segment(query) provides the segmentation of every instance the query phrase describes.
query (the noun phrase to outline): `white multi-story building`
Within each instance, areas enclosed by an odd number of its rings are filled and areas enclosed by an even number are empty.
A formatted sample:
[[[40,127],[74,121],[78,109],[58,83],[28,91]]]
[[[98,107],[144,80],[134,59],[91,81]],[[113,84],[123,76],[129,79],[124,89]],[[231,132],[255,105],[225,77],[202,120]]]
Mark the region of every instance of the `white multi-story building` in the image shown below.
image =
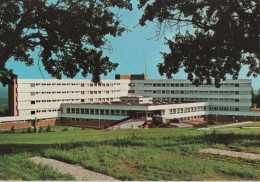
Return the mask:
[[[14,84],[9,89],[9,109],[14,116],[31,119],[32,118],[51,118],[62,117],[62,104],[85,103],[93,103],[116,102],[120,101],[120,97],[135,96],[143,96],[152,97],[155,104],[191,103],[197,103],[202,102],[207,103],[205,106],[205,115],[222,115],[237,116],[241,115],[246,116],[255,116],[255,113],[250,112],[252,94],[251,79],[227,80],[221,83],[221,87],[217,88],[213,85],[204,84],[197,87],[191,84],[188,80],[174,79],[155,79],[147,80],[145,75],[116,75],[116,80],[102,80],[98,85],[88,80],[72,80],[66,79],[62,80],[50,79],[20,79],[14,80]],[[165,108],[165,113],[170,113],[169,109]]]

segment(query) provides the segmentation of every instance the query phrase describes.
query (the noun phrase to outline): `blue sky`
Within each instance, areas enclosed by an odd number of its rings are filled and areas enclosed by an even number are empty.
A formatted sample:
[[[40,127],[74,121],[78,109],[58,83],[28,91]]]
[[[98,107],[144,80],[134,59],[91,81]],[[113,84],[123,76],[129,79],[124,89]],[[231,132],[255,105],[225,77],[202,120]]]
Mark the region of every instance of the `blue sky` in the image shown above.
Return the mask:
[[[102,79],[114,79],[114,74],[139,74],[145,72],[145,59],[146,61],[146,71],[148,78],[153,79],[158,79],[167,78],[164,76],[160,76],[157,69],[157,63],[162,62],[162,58],[160,52],[168,52],[168,47],[164,43],[164,39],[162,38],[159,40],[154,39],[148,40],[150,38],[154,36],[156,31],[155,24],[150,24],[146,27],[142,27],[138,26],[134,29],[133,27],[138,24],[138,20],[141,16],[141,12],[135,8],[132,12],[121,10],[120,12],[122,16],[124,24],[127,25],[131,32],[125,32],[122,37],[112,38],[113,37],[108,37],[111,42],[113,48],[113,52],[106,52],[106,55],[110,57],[111,61],[119,63],[118,69],[110,73],[106,76],[101,76]],[[38,58],[36,52],[32,55],[35,60],[35,66],[28,67],[23,63],[19,62],[15,62],[12,60],[8,61],[7,67],[13,69],[15,74],[17,74],[19,78],[43,78],[39,70],[37,63]],[[253,89],[259,89],[260,85],[260,75],[256,78],[250,77],[253,81]],[[185,79],[186,75],[182,70],[178,74],[174,75],[174,78],[181,78]],[[239,78],[246,78],[247,69],[248,68],[244,67],[241,72]],[[51,78],[51,76],[44,70],[43,66],[40,66],[45,79]],[[74,78],[79,79],[85,79],[79,74]],[[87,78],[88,79],[92,78],[90,74]]]

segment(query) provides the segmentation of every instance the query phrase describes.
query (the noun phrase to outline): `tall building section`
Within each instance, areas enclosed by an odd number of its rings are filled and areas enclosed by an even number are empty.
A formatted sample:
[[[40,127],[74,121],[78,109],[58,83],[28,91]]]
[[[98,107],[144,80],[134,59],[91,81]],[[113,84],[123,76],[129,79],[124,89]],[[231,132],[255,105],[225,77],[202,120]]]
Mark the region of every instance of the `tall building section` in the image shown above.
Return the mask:
[[[111,102],[120,101],[119,97],[128,95],[129,86],[130,80],[104,80],[98,84],[93,83],[89,80],[57,80],[51,79],[47,80],[39,79],[18,79],[17,97],[18,101],[18,106],[19,116],[34,115],[38,117],[60,117],[61,105],[63,103],[90,103],[107,102]]]
[[[250,111],[252,95],[251,94],[251,80],[249,79],[228,80],[222,83],[220,88],[217,88],[213,85],[209,85],[205,84],[197,87],[193,85],[187,80],[177,79],[173,80],[141,80],[143,81],[136,80],[132,80],[130,88],[130,95],[140,95],[147,96],[155,98],[159,102],[177,103],[194,102],[209,102],[208,111],[213,114],[225,111],[233,111],[248,112]]]

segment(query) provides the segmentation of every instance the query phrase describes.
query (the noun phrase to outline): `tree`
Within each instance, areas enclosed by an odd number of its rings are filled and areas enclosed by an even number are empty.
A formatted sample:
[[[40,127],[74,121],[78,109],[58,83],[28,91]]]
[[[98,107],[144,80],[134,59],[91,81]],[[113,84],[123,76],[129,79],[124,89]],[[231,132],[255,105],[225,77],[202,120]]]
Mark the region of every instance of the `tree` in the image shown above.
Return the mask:
[[[260,90],[259,88],[257,95],[256,93],[253,97],[253,101],[252,102],[257,104],[259,108],[260,106]]]
[[[198,85],[205,81],[210,85],[214,79],[215,86],[219,87],[220,80],[225,80],[227,75],[231,75],[233,79],[237,79],[242,65],[248,65],[249,69],[247,76],[253,75],[255,77],[260,74],[259,43],[260,36],[259,31],[260,21],[259,8],[259,0],[139,0],[139,9],[143,8],[144,12],[140,20],[140,25],[145,26],[147,21],[154,21],[158,23],[160,32],[164,32],[164,30],[176,28],[179,32],[170,40],[166,40],[166,43],[169,47],[170,53],[161,53],[165,62],[157,64],[160,75],[166,74],[167,78],[172,78],[172,74],[176,74],[182,67],[187,74],[189,80]],[[183,29],[185,33],[182,33]]]
[[[39,51],[38,65],[40,60],[48,73],[60,80],[63,74],[72,79],[80,71],[85,78],[88,74],[92,74],[92,81],[99,82],[101,73],[105,75],[116,68],[118,64],[110,62],[109,58],[103,55],[103,50],[109,47],[106,37],[108,35],[116,37],[121,35],[126,29],[122,24],[120,18],[113,12],[115,8],[132,10],[130,0],[54,0],[50,1],[46,0],[2,0],[0,4],[0,80],[5,86],[15,76],[12,70],[5,67],[7,61],[12,58],[16,61],[22,61],[28,66],[33,65],[34,61],[30,55],[34,51]]]

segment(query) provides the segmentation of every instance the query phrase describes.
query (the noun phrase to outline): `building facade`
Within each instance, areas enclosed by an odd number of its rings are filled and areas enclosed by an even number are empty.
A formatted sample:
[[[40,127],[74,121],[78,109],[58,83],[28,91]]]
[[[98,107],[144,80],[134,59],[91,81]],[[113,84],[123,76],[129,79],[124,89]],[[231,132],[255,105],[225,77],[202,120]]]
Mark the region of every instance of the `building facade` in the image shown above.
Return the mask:
[[[7,120],[21,120],[37,118],[42,119],[68,117],[68,114],[74,114],[73,118],[77,119],[76,115],[82,113],[72,113],[72,110],[68,113],[66,109],[80,109],[85,105],[91,106],[88,110],[89,115],[85,109],[83,113],[90,116],[83,116],[83,119],[95,119],[103,117],[102,110],[106,110],[105,107],[111,108],[113,106],[108,103],[120,102],[120,98],[143,96],[152,98],[155,105],[160,105],[173,104],[181,106],[183,103],[182,112],[178,110],[174,112],[173,108],[166,107],[162,114],[167,118],[181,118],[190,117],[185,105],[204,103],[204,115],[249,116],[258,116],[256,113],[250,112],[252,94],[251,79],[227,80],[221,83],[221,87],[217,88],[213,85],[204,84],[197,87],[191,84],[188,80],[180,79],[149,79],[144,75],[116,75],[116,80],[102,80],[98,85],[88,80],[72,80],[66,79],[62,80],[50,79],[15,79],[13,84],[9,88],[9,108],[14,117],[9,117],[9,119],[0,118],[0,122]],[[127,113],[127,110],[112,108],[114,109],[108,109],[112,119]],[[120,114],[111,115],[111,110],[114,110],[115,114],[119,110]],[[99,114],[92,114],[90,109],[94,109],[94,113]],[[159,106],[150,106],[153,107],[161,107]],[[113,107],[119,107],[114,105]],[[146,110],[149,111],[148,107]]]

